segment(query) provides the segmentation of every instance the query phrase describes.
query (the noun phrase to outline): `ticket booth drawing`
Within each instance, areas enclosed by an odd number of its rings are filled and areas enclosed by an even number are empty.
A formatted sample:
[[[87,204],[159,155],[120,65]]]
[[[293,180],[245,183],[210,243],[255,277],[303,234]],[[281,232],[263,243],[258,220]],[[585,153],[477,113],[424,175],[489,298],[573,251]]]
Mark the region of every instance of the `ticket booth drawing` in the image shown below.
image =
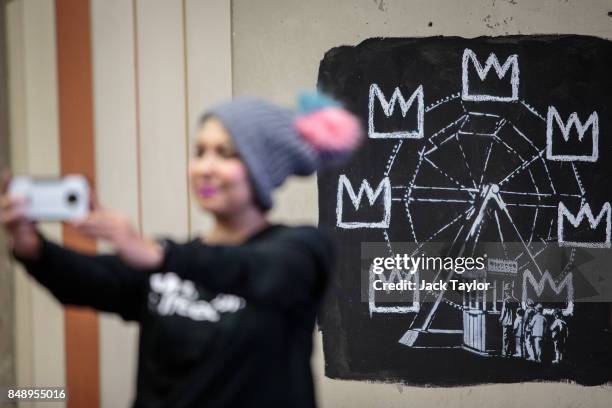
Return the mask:
[[[518,270],[516,261],[497,259],[487,259],[486,269],[467,271],[463,274],[462,279],[468,281],[475,281],[490,284],[487,290],[463,291],[463,348],[469,351],[483,355],[497,355],[501,353],[502,340],[500,318],[504,293],[503,288],[509,282],[513,288],[518,288],[515,282]]]

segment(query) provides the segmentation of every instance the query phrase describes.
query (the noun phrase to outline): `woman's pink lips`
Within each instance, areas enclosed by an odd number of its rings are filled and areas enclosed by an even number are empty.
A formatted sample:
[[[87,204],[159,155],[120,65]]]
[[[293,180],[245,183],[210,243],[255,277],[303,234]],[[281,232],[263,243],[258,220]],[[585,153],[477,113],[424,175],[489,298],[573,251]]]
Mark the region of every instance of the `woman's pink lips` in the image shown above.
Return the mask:
[[[218,188],[210,186],[206,186],[198,188],[198,193],[203,197],[210,197],[217,193],[218,192]]]

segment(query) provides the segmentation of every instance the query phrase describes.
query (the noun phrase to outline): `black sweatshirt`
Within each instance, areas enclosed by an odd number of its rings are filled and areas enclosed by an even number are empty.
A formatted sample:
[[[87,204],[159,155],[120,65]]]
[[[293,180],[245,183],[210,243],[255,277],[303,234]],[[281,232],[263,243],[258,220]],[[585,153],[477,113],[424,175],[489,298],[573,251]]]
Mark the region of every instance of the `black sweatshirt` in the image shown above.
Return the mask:
[[[181,244],[167,239],[164,265],[154,272],[129,268],[115,255],[84,255],[52,243],[44,238],[40,257],[35,261],[20,259],[32,276],[49,289],[58,300],[65,304],[90,306],[99,310],[118,313],[126,320],[134,320],[140,323],[137,393],[133,407],[311,407],[315,404],[310,362],[315,315],[333,264],[334,253],[330,237],[316,228],[273,225],[257,233],[241,246],[210,246],[197,239]]]

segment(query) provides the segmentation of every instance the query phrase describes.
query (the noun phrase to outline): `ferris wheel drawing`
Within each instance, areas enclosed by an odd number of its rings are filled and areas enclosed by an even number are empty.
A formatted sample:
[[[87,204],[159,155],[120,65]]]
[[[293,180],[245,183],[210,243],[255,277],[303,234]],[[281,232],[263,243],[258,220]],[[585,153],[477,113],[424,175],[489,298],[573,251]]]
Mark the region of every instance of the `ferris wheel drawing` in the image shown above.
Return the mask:
[[[414,255],[423,250],[429,242],[447,242],[445,257],[474,256],[480,243],[497,242],[500,251],[495,255],[511,269],[497,272],[492,266],[478,279],[495,281],[494,292],[457,299],[444,291],[416,293],[402,305],[390,307],[379,305],[371,288],[369,294],[370,315],[381,313],[407,314],[409,323],[407,330],[399,342],[411,347],[463,347],[484,354],[492,350],[486,339],[485,315],[498,313],[497,302],[505,282],[517,282],[516,290],[524,304],[528,296],[539,296],[546,285],[556,292],[565,294],[565,315],[573,312],[573,290],[572,271],[575,247],[610,248],[611,209],[608,202],[598,209],[590,207],[588,191],[581,178],[578,163],[587,164],[599,160],[598,142],[600,130],[596,111],[582,117],[575,112],[565,115],[552,105],[544,115],[519,96],[520,54],[511,54],[502,64],[496,54],[490,53],[483,65],[472,49],[465,49],[460,63],[462,69],[461,90],[425,106],[426,89],[420,86],[410,91],[402,88],[384,89],[374,82],[369,88],[368,133],[371,139],[397,139],[379,180],[350,180],[342,174],[338,182],[336,215],[338,228],[369,228],[380,229],[391,256],[395,254],[394,242],[406,241],[415,243]],[[364,222],[348,218],[344,209],[352,203],[352,211],[378,203],[381,211],[379,220]],[[547,251],[560,246],[568,247],[569,255],[566,262],[553,268],[547,262]],[[449,327],[436,327],[436,316],[455,314],[458,323]],[[394,128],[376,125],[394,116],[410,126]],[[403,279],[418,281],[419,275],[394,271],[386,280]],[[439,270],[433,279],[447,281],[458,276],[452,271]],[[487,81],[492,75],[496,81],[505,80],[505,86],[487,90]],[[412,171],[408,172],[393,165],[399,162],[414,163]],[[400,219],[391,219],[392,209],[402,208]]]

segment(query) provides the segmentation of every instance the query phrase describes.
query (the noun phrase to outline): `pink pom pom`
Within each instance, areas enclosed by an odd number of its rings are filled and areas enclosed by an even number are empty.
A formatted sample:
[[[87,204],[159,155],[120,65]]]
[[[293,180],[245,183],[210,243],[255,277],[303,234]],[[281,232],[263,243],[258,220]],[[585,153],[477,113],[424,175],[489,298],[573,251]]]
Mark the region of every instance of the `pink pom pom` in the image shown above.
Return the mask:
[[[358,119],[353,115],[344,109],[336,107],[329,107],[300,117],[296,120],[295,124],[299,133],[318,151],[335,152],[349,151],[354,149],[358,145],[361,138],[361,127]]]

